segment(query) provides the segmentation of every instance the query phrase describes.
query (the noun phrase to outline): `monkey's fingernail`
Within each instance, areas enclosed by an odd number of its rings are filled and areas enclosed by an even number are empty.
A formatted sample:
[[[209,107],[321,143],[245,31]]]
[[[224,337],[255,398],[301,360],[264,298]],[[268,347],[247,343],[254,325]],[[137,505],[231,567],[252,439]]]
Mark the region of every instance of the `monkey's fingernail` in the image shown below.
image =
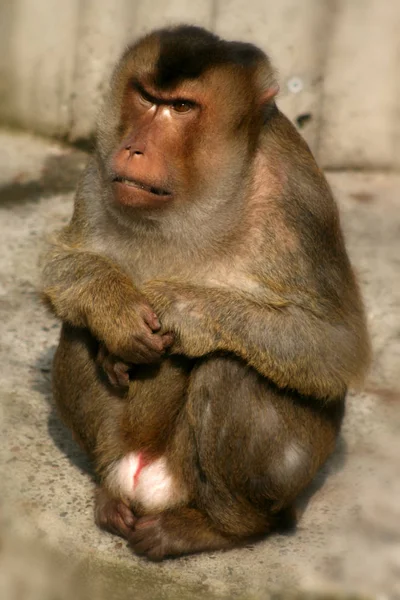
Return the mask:
[[[122,519],[123,519],[124,523],[129,527],[133,527],[136,523],[136,519],[132,512],[126,507],[120,507],[119,511]]]
[[[174,340],[174,336],[173,333],[167,333],[162,336],[163,342],[164,347],[168,346],[172,344]]]
[[[152,313],[153,323],[153,328],[156,329],[160,329],[161,327],[160,321],[155,313]]]

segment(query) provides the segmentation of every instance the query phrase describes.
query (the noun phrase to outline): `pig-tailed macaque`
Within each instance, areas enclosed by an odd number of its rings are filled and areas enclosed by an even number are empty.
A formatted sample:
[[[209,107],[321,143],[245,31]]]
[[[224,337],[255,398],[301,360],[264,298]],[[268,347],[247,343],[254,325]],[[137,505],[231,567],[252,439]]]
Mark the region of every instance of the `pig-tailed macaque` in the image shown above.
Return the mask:
[[[96,502],[96,523],[126,538],[135,553],[157,560],[173,555],[232,547],[266,534],[292,517],[294,502],[333,450],[341,423],[347,387],[361,380],[368,364],[369,344],[361,298],[345,248],[336,206],[327,183],[305,142],[275,104],[278,87],[268,56],[251,44],[225,41],[203,29],[186,25],[153,32],[128,49],[117,64],[98,124],[97,147],[78,188],[72,220],[50,246],[44,270],[43,295],[64,326],[54,364],[54,393],[61,415],[92,460],[100,482]]]

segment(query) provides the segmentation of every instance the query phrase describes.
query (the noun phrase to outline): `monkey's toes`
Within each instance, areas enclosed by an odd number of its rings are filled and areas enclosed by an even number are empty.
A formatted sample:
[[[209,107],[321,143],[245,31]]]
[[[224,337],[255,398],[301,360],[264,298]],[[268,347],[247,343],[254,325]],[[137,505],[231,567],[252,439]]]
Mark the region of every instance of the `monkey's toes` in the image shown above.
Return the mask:
[[[121,362],[115,362],[113,369],[113,373],[108,373],[109,379],[112,384],[121,388],[125,388],[129,387],[129,369],[132,367],[129,364]]]
[[[106,374],[111,385],[115,387],[124,388],[129,388],[129,371],[132,366],[128,364],[121,361],[113,362],[111,358],[105,361],[102,366]]]
[[[134,528],[137,519],[129,507],[121,501],[116,499],[109,499],[105,502],[99,502],[96,507],[95,517],[96,523],[100,528],[128,539]]]
[[[129,372],[131,365],[123,361],[119,358],[111,354],[107,349],[104,344],[100,344],[97,356],[96,361],[99,366],[106,374],[110,384],[115,387],[125,388],[129,387]]]
[[[166,555],[163,529],[162,531],[161,517],[153,515],[140,518],[136,521],[134,530],[130,534],[128,539],[129,543],[133,550],[137,555],[144,556],[153,561],[161,561]]]

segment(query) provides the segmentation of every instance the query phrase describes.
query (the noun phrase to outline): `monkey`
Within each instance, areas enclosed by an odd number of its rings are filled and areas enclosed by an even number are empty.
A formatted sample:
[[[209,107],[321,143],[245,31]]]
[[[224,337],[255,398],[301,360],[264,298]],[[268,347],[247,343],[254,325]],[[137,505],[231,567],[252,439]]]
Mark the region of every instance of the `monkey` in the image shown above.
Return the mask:
[[[251,43],[227,41],[200,27],[181,25],[150,32],[127,49],[115,67],[98,123],[95,149],[77,190],[71,222],[50,242],[43,270],[42,296],[63,325],[53,367],[53,392],[60,414],[93,463],[98,480],[94,520],[101,527],[125,538],[135,553],[154,561],[195,552],[226,549],[256,540],[284,524],[295,524],[295,501],[333,451],[341,425],[348,386],[361,382],[369,363],[370,348],[362,297],[345,248],[338,210],[327,181],[304,140],[275,104],[279,88],[269,56]]]

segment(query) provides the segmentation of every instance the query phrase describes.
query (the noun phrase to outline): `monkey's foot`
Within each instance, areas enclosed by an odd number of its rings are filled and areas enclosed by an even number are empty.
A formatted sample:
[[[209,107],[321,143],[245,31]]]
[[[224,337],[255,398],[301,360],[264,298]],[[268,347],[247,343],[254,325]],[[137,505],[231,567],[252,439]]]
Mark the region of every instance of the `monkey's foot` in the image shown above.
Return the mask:
[[[218,532],[211,524],[205,514],[193,509],[184,508],[153,515],[142,517],[137,520],[133,531],[129,535],[128,540],[133,550],[136,554],[144,556],[153,561],[159,561],[167,557],[175,556],[207,550],[225,549],[234,546],[234,540]]]
[[[117,535],[121,536],[128,539],[132,533],[137,520],[130,508],[120,500],[112,497],[104,488],[99,488],[97,492],[95,511],[95,522],[99,527]]]
[[[124,362],[119,358],[110,354],[104,345],[100,343],[98,354],[96,360],[98,364],[104,371],[111,385],[120,388],[127,388],[129,385],[129,372],[131,365]]]

